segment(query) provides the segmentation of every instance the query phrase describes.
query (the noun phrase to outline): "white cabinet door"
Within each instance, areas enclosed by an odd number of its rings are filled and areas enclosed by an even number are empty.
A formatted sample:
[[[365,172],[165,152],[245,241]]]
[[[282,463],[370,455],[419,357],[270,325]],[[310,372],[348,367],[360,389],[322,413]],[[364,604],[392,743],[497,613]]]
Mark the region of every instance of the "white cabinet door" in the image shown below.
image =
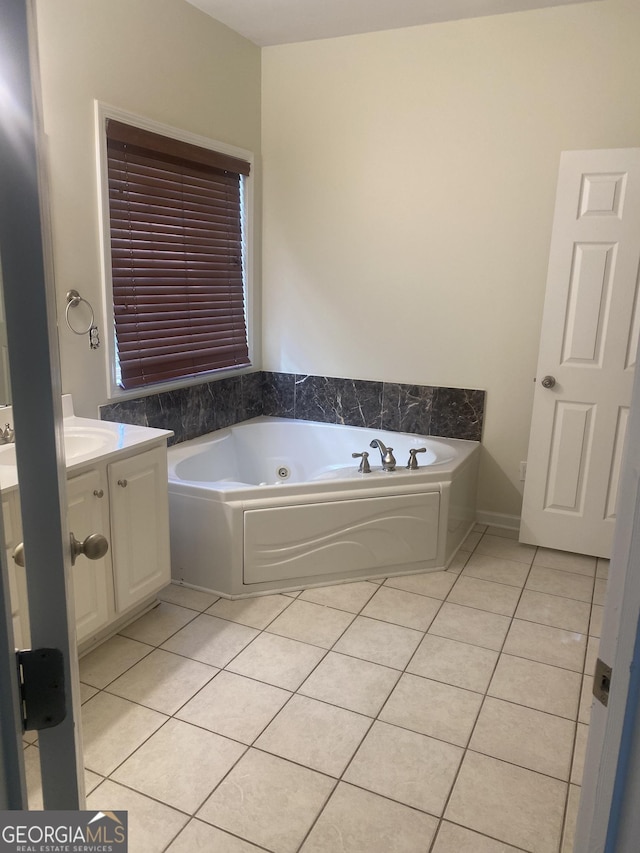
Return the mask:
[[[82,556],[78,557],[72,571],[77,640],[81,642],[105,626],[113,614],[113,586],[110,557],[108,552],[104,559],[90,560]],[[102,533],[109,541],[108,504],[105,484],[100,469],[95,469],[68,480],[67,487],[69,529],[79,541],[94,533]]]
[[[609,558],[616,514],[616,503],[623,445],[626,431],[640,321],[638,292],[640,247],[640,148],[615,150],[563,152],[560,168],[534,401],[520,537],[524,542]]]
[[[108,465],[108,472],[112,537],[112,557],[115,583],[116,609],[120,613],[153,594],[170,581],[168,514],[168,484],[166,447],[146,451],[135,456]]]

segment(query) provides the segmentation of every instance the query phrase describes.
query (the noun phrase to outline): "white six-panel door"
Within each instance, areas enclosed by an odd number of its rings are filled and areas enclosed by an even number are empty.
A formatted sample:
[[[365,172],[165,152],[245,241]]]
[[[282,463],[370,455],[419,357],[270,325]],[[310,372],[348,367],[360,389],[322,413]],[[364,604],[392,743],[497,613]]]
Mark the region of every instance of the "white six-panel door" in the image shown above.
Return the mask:
[[[638,292],[640,252],[640,149],[617,149],[613,150],[564,152],[561,158],[535,392],[520,536],[524,542],[605,557],[610,556],[623,445],[627,426],[640,319]]]

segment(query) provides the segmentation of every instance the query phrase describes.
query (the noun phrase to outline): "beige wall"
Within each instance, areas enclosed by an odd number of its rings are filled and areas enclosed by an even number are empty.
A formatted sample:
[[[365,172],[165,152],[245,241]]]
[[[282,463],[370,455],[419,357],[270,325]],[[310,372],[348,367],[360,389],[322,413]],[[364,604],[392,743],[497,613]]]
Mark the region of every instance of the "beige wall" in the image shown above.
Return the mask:
[[[636,106],[640,75],[640,4],[635,0],[608,1],[263,49],[264,287],[263,365],[270,369],[389,381],[487,389],[487,401],[479,509],[492,513],[520,514],[519,463],[526,455],[559,155],[565,149],[640,146],[640,112]]]
[[[640,6],[636,0],[607,1],[266,49],[262,51],[262,146],[264,162],[264,368],[399,382],[484,388],[488,395],[479,508],[490,513],[520,513],[519,461],[525,458],[559,153],[563,149],[640,146],[640,113],[634,108],[640,77]],[[107,398],[105,348],[93,352],[64,326],[65,292],[73,286],[92,301],[104,341],[94,142],[93,99],[256,152],[257,171],[256,276],[260,277],[261,50],[181,0],[37,0],[45,128],[49,139],[54,253],[64,391],[73,392],[78,413],[91,416]]]
[[[259,286],[260,232],[260,49],[182,0],[37,0],[37,19],[45,129],[49,145],[52,220],[63,390],[73,394],[77,414],[96,417],[98,405],[107,401],[105,347],[91,352],[87,338],[75,337],[64,324],[65,293],[73,287],[93,303],[102,341],[107,333],[103,319],[95,148],[94,97],[111,105],[172,126],[253,151],[256,156],[256,272]]]

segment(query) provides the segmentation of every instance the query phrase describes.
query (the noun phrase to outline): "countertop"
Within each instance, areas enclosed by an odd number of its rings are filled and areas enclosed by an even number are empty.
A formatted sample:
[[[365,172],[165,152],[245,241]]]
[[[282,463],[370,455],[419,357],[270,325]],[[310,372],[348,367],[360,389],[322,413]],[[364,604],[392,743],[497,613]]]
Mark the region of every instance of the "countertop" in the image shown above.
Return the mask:
[[[63,427],[65,439],[66,469],[69,472],[98,463],[108,462],[128,454],[135,449],[141,451],[163,439],[173,435],[172,431],[67,415],[63,419]],[[0,445],[0,489],[5,492],[15,489],[18,484],[18,476],[15,461],[15,444]],[[4,409],[2,415],[7,416],[8,409]]]

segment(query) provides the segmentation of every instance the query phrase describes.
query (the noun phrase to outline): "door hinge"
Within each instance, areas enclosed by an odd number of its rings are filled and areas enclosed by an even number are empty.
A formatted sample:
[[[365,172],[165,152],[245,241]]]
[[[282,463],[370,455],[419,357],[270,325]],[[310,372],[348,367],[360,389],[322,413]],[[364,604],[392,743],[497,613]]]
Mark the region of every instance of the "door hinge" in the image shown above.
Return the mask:
[[[62,651],[54,648],[38,648],[40,649],[20,650],[16,651],[16,658],[21,698],[23,725],[23,730],[39,730],[55,726],[62,722],[66,715],[64,680],[64,661]]]
[[[593,694],[604,706],[608,705],[609,694],[613,669],[598,658],[596,664],[594,676]]]

